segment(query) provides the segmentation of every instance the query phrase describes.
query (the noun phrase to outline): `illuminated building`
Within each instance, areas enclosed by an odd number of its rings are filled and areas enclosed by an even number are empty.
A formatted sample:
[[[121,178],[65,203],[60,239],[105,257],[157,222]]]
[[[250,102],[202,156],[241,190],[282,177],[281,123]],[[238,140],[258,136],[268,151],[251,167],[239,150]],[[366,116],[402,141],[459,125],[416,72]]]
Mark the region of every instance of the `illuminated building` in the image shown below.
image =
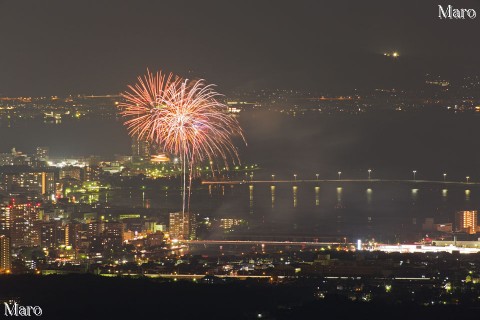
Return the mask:
[[[5,205],[1,205],[0,208],[0,234],[9,234],[11,227],[11,207]]]
[[[54,171],[46,169],[42,170],[38,170],[27,166],[5,166],[0,169],[0,186],[7,192],[15,192],[28,193],[40,195],[51,195],[55,193],[55,176]]]
[[[122,171],[124,167],[118,162],[103,162],[102,165],[102,170],[106,172],[108,172],[112,174],[121,172]]]
[[[14,164],[14,162],[15,156],[10,153],[1,153],[0,156],[0,166],[5,166],[5,165],[9,166]]]
[[[74,248],[78,248],[80,241],[80,234],[79,229],[81,229],[81,224],[75,223],[63,223],[63,224],[59,221],[54,221],[50,222],[41,222],[39,228],[40,232],[41,246],[43,248],[55,248],[59,246],[70,246]]]
[[[9,212],[5,214],[11,220],[5,223],[10,226],[8,231],[7,231],[10,236],[11,244],[12,248],[27,247],[32,247],[40,245],[40,231],[39,226],[35,223],[38,219],[38,207],[30,203],[22,204],[15,204],[14,202],[5,209]]]
[[[65,229],[64,238],[64,243],[66,246],[70,246],[74,249],[78,248],[81,246],[82,238],[82,224],[73,222],[65,224],[64,231]]]
[[[167,226],[165,224],[157,223],[156,223],[154,228],[154,232],[160,231],[162,232],[166,232],[167,230]]]
[[[471,234],[475,234],[477,230],[477,211],[460,211],[455,213],[455,230],[458,231],[465,232]]]
[[[196,223],[195,214],[188,212],[183,213],[181,212],[170,213],[169,226],[169,231],[170,239],[176,239],[180,240],[195,239],[196,235],[195,228],[196,230]]]
[[[48,159],[48,155],[49,149],[46,147],[37,147],[36,150],[36,158],[39,160],[43,161],[47,161]]]
[[[8,272],[11,268],[11,253],[10,240],[8,236],[4,235],[0,235],[0,272]]]
[[[57,245],[57,230],[58,222],[54,221],[52,222],[43,222],[40,226],[40,231],[41,247],[44,248],[55,248]]]
[[[122,246],[124,230],[124,225],[123,223],[115,222],[106,222],[105,224],[105,228],[102,234],[102,243],[105,249],[116,248],[118,248]]]
[[[103,232],[104,228],[104,223],[102,222],[92,221],[94,222],[87,223],[87,230],[86,228],[87,234],[87,238],[90,242],[91,241],[97,237]]]
[[[0,206],[0,233],[10,237],[11,246],[16,248],[19,247],[31,247],[40,245],[40,230],[38,222],[39,214],[39,208],[31,203],[22,204],[18,204],[13,201],[7,206]]]
[[[75,242],[76,240],[75,248],[78,249],[83,250],[87,250],[90,244],[90,242],[88,239],[87,231],[85,230],[83,230],[83,225],[79,225],[81,226],[75,230]]]
[[[155,230],[156,226],[156,222],[151,220],[148,220],[144,221],[144,230],[148,233],[153,233],[157,230]]]
[[[237,226],[241,224],[242,221],[238,219],[228,218],[223,218],[221,219],[220,220],[220,227],[227,230],[232,228],[233,226]]]
[[[82,169],[79,167],[67,166],[69,167],[64,167],[60,169],[59,176],[60,179],[68,178],[72,178],[80,181],[82,177]]]
[[[30,242],[32,247],[40,246],[41,240],[41,232],[40,228],[42,220],[35,220],[30,222],[30,228],[28,236]],[[38,209],[37,211],[37,219],[38,217]]]
[[[28,238],[29,231],[30,227],[28,221],[27,221],[23,219],[16,219],[12,221],[12,225],[10,233],[12,241],[12,247],[16,248],[23,247],[31,247],[33,246],[31,242]]]
[[[96,166],[86,166],[84,169],[84,180],[87,181],[92,181],[99,180],[100,175],[101,171],[100,167]]]
[[[71,239],[70,229],[71,229],[69,224],[65,224],[64,228],[63,229],[64,231],[63,238],[65,246],[71,246],[71,242],[70,237]]]
[[[150,155],[150,144],[149,142],[144,140],[140,140],[136,137],[132,137],[132,156],[135,157],[149,157]]]

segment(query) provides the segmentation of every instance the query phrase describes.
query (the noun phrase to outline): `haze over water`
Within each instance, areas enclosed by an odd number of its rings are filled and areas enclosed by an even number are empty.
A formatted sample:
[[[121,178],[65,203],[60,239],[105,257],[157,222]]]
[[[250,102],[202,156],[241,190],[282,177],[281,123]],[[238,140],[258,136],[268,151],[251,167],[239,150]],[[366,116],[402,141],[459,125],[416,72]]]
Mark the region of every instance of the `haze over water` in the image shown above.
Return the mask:
[[[372,169],[372,178],[390,178],[407,179],[412,178],[412,170],[417,170],[417,179],[442,180],[446,171],[449,180],[463,181],[467,175],[471,177],[471,181],[480,180],[478,165],[480,158],[480,148],[475,134],[480,124],[480,115],[469,113],[456,114],[444,111],[412,112],[375,111],[358,115],[339,114],[329,115],[312,112],[294,117],[271,111],[241,112],[239,119],[246,135],[248,146],[239,148],[243,163],[258,163],[262,168],[259,177],[269,178],[274,173],[278,179],[291,179],[296,172],[299,179],[313,179],[318,172],[323,179],[336,179],[338,170],[342,172],[342,178],[367,178],[367,170]],[[52,156],[85,156],[94,154],[110,157],[116,154],[130,154],[130,139],[120,121],[112,119],[87,119],[76,121],[65,121],[60,124],[46,124],[41,121],[18,121],[9,125],[4,121],[0,122],[0,135],[9,139],[0,139],[0,152],[7,152],[13,147],[25,152],[32,152],[36,146],[48,146]]]
[[[317,172],[321,179],[337,179],[340,170],[342,179],[366,179],[370,168],[372,179],[413,179],[412,170],[417,170],[417,179],[443,181],[443,173],[447,173],[447,180],[465,181],[467,174],[472,182],[480,180],[478,165],[480,149],[474,135],[480,122],[480,116],[471,113],[455,114],[441,111],[419,112],[375,112],[358,115],[337,114],[333,115],[310,113],[294,117],[275,112],[241,112],[240,119],[249,145],[239,149],[244,164],[258,164],[262,169],[254,172],[255,179],[271,180],[272,173],[278,179],[293,180],[293,173],[300,179],[314,179]],[[452,221],[454,211],[480,208],[480,186],[463,186],[402,183],[353,183],[341,182],[319,183],[280,184],[242,185],[213,188],[210,193],[207,186],[193,191],[192,208],[204,216],[249,218],[273,234],[338,235],[361,236],[404,233],[406,227],[421,226],[425,217],[434,217],[436,222]],[[26,152],[32,152],[36,146],[48,146],[52,156],[78,156],[94,154],[110,157],[114,154],[130,154],[130,140],[122,124],[114,119],[88,119],[77,121],[67,121],[60,124],[46,124],[39,120],[31,122],[0,123],[0,135],[9,139],[0,139],[0,151],[6,152],[13,147]],[[157,190],[135,191],[110,191],[108,195],[100,194],[99,201],[126,207],[149,208],[162,216],[177,208],[180,201],[179,192],[173,190],[164,193]]]

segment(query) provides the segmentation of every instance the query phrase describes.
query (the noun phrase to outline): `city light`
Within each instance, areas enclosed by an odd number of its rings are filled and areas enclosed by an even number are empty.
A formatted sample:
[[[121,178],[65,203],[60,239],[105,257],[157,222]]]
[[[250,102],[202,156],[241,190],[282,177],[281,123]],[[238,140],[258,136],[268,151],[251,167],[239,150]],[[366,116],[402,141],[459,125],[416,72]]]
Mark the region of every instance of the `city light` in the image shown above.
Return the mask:
[[[161,1],[65,2],[60,5],[44,2],[29,9],[27,0],[16,0],[0,8],[2,49],[0,53],[0,221],[0,300],[6,316],[28,316],[43,309],[44,318],[119,319],[279,319],[336,318],[476,319],[480,308],[480,196],[475,129],[480,123],[480,47],[474,2],[417,5],[397,1],[394,7],[366,1],[349,5],[335,1],[283,2],[177,2],[167,5]]]
[[[395,51],[391,52],[384,52],[383,55],[387,57],[398,58],[400,56],[399,52]]]

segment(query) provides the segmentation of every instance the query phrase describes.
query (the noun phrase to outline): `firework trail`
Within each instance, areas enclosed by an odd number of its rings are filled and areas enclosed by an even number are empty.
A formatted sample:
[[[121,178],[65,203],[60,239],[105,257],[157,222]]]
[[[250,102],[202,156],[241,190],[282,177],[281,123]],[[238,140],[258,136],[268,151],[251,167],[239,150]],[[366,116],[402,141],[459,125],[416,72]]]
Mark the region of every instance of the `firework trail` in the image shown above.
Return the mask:
[[[214,90],[214,85],[207,85],[204,80],[193,80],[183,79],[170,73],[166,75],[159,72],[154,74],[147,70],[147,75],[139,76],[135,85],[129,85],[128,90],[121,94],[124,99],[119,105],[121,115],[126,118],[125,123],[130,135],[156,143],[166,151],[180,157],[183,171],[183,213],[185,209],[185,194],[187,165],[189,174],[189,197],[192,176],[196,164],[207,160],[213,164],[215,159],[221,159],[224,165],[228,168],[228,161],[238,162],[239,158],[237,150],[232,140],[236,135],[245,141],[242,131],[236,119],[227,113],[227,106],[217,100],[222,96]]]

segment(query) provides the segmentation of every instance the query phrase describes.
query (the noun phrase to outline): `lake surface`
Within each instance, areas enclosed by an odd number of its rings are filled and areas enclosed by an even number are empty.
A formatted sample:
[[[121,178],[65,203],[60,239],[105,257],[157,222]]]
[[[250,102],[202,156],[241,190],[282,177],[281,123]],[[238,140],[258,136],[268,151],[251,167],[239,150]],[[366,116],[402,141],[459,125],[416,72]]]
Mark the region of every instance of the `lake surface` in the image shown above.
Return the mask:
[[[327,236],[370,237],[390,239],[395,236],[402,237],[413,234],[417,236],[422,233],[421,226],[427,218],[434,218],[435,223],[453,222],[455,211],[480,209],[480,185],[445,185],[441,183],[389,182],[340,182],[279,183],[250,185],[220,186],[197,188],[192,191],[191,210],[199,214],[202,219],[206,217],[213,221],[222,218],[241,218],[249,221],[251,228],[250,235],[258,235],[266,232],[270,235],[287,236],[299,235],[312,236]],[[156,216],[165,222],[169,212],[178,211],[181,207],[181,194],[179,190],[142,190],[114,190],[101,194],[93,200],[116,207],[121,212],[138,212]],[[81,201],[88,201],[88,196],[85,196]]]
[[[480,181],[480,141],[476,135],[480,122],[480,117],[473,113],[454,114],[441,111],[417,112],[374,112],[357,115],[330,115],[310,113],[294,117],[277,112],[257,111],[240,113],[240,120],[249,146],[240,146],[240,154],[244,163],[260,165],[261,169],[254,173],[256,179],[270,179],[273,173],[277,179],[292,179],[295,173],[299,179],[314,179],[317,172],[321,179],[337,179],[340,170],[342,179],[366,179],[370,168],[372,178],[389,179],[412,179],[412,170],[417,170],[416,179],[443,180],[443,174],[447,172],[447,180],[464,181],[468,175],[471,181]],[[191,208],[205,217],[248,217],[263,232],[323,234],[384,234],[401,233],[416,223],[417,228],[426,217],[434,217],[436,222],[452,222],[454,211],[480,208],[480,188],[476,186],[455,186],[391,183],[376,184],[366,183],[331,182],[318,184],[297,183],[295,190],[292,184],[241,185],[210,188],[205,186],[194,188],[192,196]],[[53,156],[78,156],[96,154],[109,157],[114,154],[130,154],[130,140],[120,121],[113,119],[89,119],[58,124],[46,124],[41,121],[20,121],[9,125],[3,121],[0,125],[0,152],[6,152],[13,147],[26,152],[32,152],[36,146],[48,146]],[[99,196],[98,201],[121,207],[131,207],[137,210],[146,209],[165,218],[167,213],[181,208],[180,191],[141,190],[116,190]]]
[[[272,111],[252,111],[241,113],[239,118],[249,146],[244,146],[238,141],[241,158],[244,163],[257,163],[264,169],[260,174],[267,178],[274,173],[278,179],[292,178],[293,174],[298,174],[299,179],[312,179],[317,172],[325,179],[337,178],[337,171],[342,171],[342,178],[367,178],[367,169],[373,169],[372,177],[410,179],[413,170],[417,170],[417,178],[434,180],[443,179],[443,173],[447,172],[450,180],[464,180],[467,175],[473,180],[480,180],[480,140],[477,135],[480,124],[480,115],[473,113],[456,114],[443,111],[407,112],[381,111],[356,115],[340,114],[328,115],[311,112],[295,117]],[[25,152],[33,152],[36,146],[48,146],[52,156],[68,156],[99,155],[110,157],[116,154],[130,154],[130,139],[120,120],[110,119],[66,120],[60,124],[45,124],[42,120],[29,121],[25,120],[12,123],[0,122],[0,152],[7,152],[13,147]]]

